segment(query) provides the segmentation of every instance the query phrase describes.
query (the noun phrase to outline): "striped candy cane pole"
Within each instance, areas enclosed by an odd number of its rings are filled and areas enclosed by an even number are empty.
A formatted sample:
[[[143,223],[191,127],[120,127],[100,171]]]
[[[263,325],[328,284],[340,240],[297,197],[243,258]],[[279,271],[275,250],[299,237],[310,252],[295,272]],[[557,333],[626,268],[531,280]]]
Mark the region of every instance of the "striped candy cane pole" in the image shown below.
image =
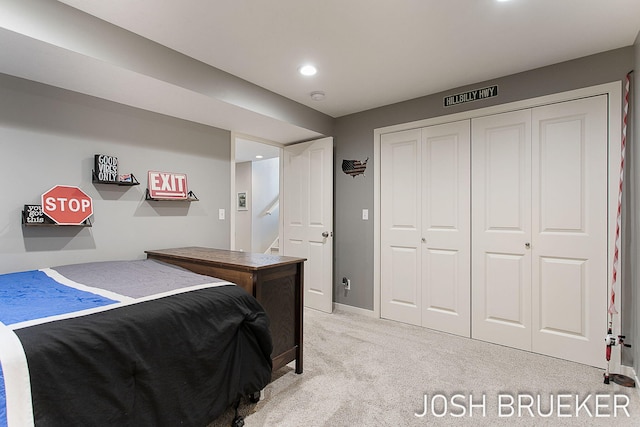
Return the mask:
[[[624,179],[624,168],[627,126],[629,102],[630,82],[631,71],[626,77],[624,99],[623,124],[621,146],[621,159],[619,185],[617,212],[615,236],[614,256],[613,261],[613,271],[611,287],[610,305],[608,311],[611,317],[618,312],[615,306],[615,285],[617,281],[617,270],[619,258],[620,240],[621,215],[623,183]]]

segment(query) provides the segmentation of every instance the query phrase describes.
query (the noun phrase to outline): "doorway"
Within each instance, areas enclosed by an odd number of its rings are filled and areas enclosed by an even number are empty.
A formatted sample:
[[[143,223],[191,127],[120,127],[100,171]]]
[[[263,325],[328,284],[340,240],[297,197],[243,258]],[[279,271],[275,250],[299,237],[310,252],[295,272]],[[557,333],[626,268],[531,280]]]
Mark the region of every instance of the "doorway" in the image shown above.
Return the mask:
[[[241,246],[251,247],[250,252],[304,258],[304,298],[305,306],[327,312],[332,312],[333,298],[332,285],[333,267],[333,138],[329,137],[288,145],[284,145],[244,135],[231,134],[231,181],[230,250],[250,251]],[[275,226],[270,226],[271,233],[268,238],[266,233],[256,241],[256,231],[254,227],[258,220],[271,220],[277,223],[277,235]],[[258,163],[267,160],[275,164],[277,159],[279,163],[267,169],[277,169],[277,182],[273,170],[267,179],[254,173],[262,169],[266,163]],[[242,177],[244,167],[251,170],[250,178]],[[248,228],[252,229],[248,238],[244,234]],[[267,185],[270,193],[264,189]],[[262,200],[259,205],[255,200]]]
[[[280,210],[280,165],[281,147],[275,144],[244,136],[233,136],[232,150],[234,173],[232,177],[232,185],[235,189],[232,193],[231,215],[232,223],[231,249],[248,252],[261,253],[280,254],[279,241],[281,227]]]

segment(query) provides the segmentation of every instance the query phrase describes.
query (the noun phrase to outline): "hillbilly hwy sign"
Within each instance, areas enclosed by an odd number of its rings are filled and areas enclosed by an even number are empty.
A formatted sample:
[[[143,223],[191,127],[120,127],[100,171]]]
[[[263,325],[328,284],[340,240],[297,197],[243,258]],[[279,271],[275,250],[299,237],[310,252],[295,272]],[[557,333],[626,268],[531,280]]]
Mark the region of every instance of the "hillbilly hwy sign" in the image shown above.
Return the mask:
[[[498,85],[488,87],[479,89],[477,89],[466,92],[448,96],[444,97],[444,107],[447,107],[468,102],[490,98],[498,95]]]
[[[80,225],[93,214],[92,199],[84,191],[77,187],[73,186],[57,185],[41,195],[42,211],[57,224],[62,225]]]

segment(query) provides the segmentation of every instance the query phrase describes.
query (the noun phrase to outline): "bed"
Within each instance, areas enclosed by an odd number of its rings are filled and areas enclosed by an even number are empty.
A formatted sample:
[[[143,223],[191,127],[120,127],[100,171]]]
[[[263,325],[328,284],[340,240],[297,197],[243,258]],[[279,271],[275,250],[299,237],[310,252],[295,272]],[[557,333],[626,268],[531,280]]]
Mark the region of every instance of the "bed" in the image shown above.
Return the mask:
[[[242,396],[254,396],[270,382],[272,367],[272,347],[268,317],[256,299],[234,284],[198,274],[154,260],[139,260],[80,264],[0,275],[0,426],[191,426],[205,427]]]

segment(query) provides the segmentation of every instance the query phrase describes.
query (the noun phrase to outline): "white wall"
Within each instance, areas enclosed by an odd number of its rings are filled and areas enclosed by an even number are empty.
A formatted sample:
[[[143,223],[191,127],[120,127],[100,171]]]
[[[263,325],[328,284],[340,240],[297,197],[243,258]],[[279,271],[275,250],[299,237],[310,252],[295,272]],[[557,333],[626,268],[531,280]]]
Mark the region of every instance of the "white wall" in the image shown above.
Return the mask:
[[[230,132],[132,108],[17,78],[0,75],[0,176],[3,187],[0,208],[0,273],[62,264],[101,260],[145,258],[144,250],[193,245],[229,248],[230,234],[228,220],[218,220],[218,209],[229,210],[230,190]],[[77,185],[92,197],[94,205],[93,227],[23,227],[20,222],[20,213],[24,204],[39,204],[41,193],[58,184]],[[190,188],[200,198],[199,202],[145,202],[146,176],[148,170],[187,173]],[[125,187],[91,183],[91,172],[94,153],[118,156],[121,173],[133,173],[141,183],[138,187]]]
[[[237,210],[237,205],[231,208],[236,209],[235,216],[235,249],[251,253],[252,249],[252,162],[236,163],[236,193],[243,192],[247,192],[247,210]],[[236,195],[236,205],[237,203],[237,193]]]
[[[252,224],[252,251],[264,253],[278,236],[279,224],[279,208],[275,209],[270,215],[266,213],[267,211],[279,197],[279,158],[275,158],[252,162],[252,195],[251,200]]]

